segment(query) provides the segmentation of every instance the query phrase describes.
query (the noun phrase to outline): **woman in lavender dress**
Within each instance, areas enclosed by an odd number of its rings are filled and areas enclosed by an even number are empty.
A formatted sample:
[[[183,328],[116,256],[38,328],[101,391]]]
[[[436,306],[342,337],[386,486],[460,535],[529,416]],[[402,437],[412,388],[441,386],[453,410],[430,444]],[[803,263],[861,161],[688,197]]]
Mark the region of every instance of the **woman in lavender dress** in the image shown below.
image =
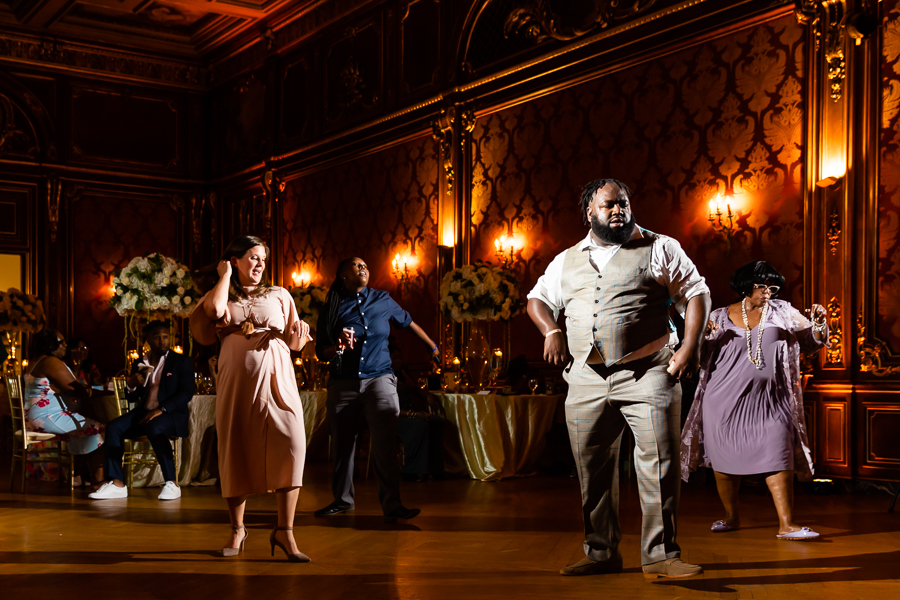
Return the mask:
[[[714,471],[719,495],[725,508],[725,518],[712,524],[714,533],[739,529],[738,492],[742,476],[764,474],[779,517],[778,539],[809,540],[820,534],[793,522],[793,473],[808,478],[812,472],[812,462],[807,440],[802,401],[799,361],[800,352],[815,352],[827,343],[826,309],[815,303],[810,310],[812,322],[786,301],[773,299],[784,284],[784,277],[765,261],[754,261],[736,270],[731,279],[731,285],[741,301],[714,311],[710,316],[701,363],[698,388],[682,436],[682,475],[684,479],[699,466],[711,466]]]

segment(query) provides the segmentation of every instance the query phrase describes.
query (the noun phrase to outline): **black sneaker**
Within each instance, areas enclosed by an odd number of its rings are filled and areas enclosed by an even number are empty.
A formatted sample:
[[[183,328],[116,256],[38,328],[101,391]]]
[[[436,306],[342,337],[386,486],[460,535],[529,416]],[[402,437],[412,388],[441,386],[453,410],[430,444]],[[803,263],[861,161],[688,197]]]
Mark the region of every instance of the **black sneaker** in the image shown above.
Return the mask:
[[[384,516],[384,523],[396,523],[397,519],[411,519],[417,516],[421,512],[420,509],[411,509],[405,508],[402,505]]]

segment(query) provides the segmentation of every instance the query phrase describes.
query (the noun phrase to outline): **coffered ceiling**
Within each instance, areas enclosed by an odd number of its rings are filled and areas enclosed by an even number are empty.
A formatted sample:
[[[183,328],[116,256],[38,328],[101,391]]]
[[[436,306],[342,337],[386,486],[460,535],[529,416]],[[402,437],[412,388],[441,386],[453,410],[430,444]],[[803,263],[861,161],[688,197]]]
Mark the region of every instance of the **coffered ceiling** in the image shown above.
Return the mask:
[[[189,59],[205,58],[233,42],[238,43],[245,37],[252,39],[265,32],[272,20],[281,16],[300,13],[312,6],[320,4],[322,0],[0,0],[0,27],[7,30],[17,29],[75,40],[169,55]]]

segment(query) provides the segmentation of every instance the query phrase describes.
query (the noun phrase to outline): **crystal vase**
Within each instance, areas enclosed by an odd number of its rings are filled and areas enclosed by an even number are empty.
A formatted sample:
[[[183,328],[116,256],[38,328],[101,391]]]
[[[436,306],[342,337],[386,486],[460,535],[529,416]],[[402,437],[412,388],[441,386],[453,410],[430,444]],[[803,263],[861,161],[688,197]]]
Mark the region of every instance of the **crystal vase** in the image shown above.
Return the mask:
[[[479,391],[485,389],[487,382],[487,376],[490,357],[490,345],[487,339],[485,331],[487,324],[483,321],[474,321],[471,326],[470,333],[465,345],[465,353],[466,369],[468,373],[470,384]]]

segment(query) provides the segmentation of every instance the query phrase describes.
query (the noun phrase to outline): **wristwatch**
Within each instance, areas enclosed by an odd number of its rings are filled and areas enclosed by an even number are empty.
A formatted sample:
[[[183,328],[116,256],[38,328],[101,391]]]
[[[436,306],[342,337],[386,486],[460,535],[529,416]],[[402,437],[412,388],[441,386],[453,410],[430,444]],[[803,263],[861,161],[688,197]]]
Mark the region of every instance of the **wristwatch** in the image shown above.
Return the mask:
[[[167,413],[167,411],[165,407],[161,406],[158,406],[159,410],[163,413]]]

